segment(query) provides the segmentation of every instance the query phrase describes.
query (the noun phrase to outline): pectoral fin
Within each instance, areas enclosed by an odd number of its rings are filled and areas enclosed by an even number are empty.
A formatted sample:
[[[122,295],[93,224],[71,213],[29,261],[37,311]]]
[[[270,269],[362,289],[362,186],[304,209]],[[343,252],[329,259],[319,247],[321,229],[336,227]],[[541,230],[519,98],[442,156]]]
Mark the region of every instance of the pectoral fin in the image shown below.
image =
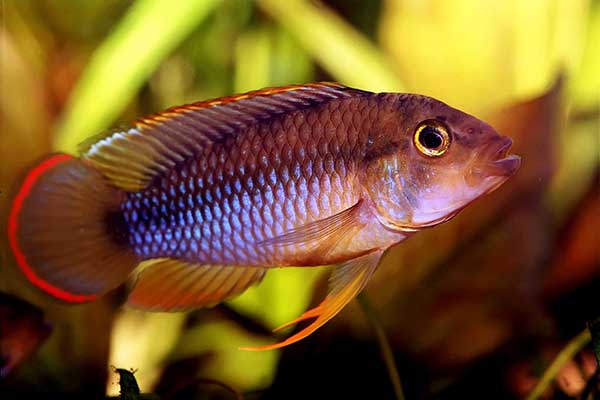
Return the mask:
[[[331,247],[337,243],[344,234],[353,228],[359,227],[358,217],[360,209],[363,200],[359,200],[356,204],[331,216],[307,224],[288,231],[281,235],[259,242],[262,245],[286,246],[291,245],[312,246],[322,254],[327,252]]]
[[[332,318],[363,289],[369,279],[376,268],[383,252],[381,251],[376,251],[365,255],[336,266],[330,278],[328,296],[316,307],[307,311],[298,318],[276,329],[278,330],[307,319],[316,318],[310,325],[282,342],[264,346],[256,347],[244,347],[243,350],[269,350],[283,347],[296,342],[308,336]]]

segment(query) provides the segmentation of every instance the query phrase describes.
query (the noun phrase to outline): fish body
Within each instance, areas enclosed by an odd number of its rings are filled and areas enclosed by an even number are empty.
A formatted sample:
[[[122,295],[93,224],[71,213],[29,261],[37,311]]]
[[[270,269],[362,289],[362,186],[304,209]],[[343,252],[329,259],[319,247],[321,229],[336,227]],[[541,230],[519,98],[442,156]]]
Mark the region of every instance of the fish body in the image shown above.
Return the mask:
[[[252,125],[199,152],[141,191],[128,193],[122,207],[133,250],[138,257],[145,259],[168,257],[209,264],[254,265],[259,266],[298,266],[331,264],[353,258],[376,247],[387,246],[400,240],[403,233],[397,232],[367,240],[344,242],[340,236],[327,252],[314,252],[309,239],[284,244],[271,241],[297,228],[342,212],[362,201],[364,192],[360,176],[360,163],[367,150],[367,137],[363,134],[377,117],[378,101],[377,97],[355,96],[339,101],[330,101],[326,106],[306,109]],[[375,231],[380,230],[368,220],[373,216],[368,207],[360,207],[359,218],[363,229]],[[364,113],[367,117],[356,117]]]
[[[212,304],[238,294],[262,279],[269,267],[335,265],[326,300],[296,320],[316,319],[310,326],[283,342],[262,348],[275,348],[297,341],[317,329],[360,292],[375,269],[384,251],[420,229],[446,221],[475,199],[497,188],[519,168],[519,158],[507,155],[511,142],[485,123],[429,97],[411,94],[371,93],[328,82],[268,89],[174,108],[134,122],[128,129],[115,130],[92,142],[77,159],[63,154],[50,156],[31,171],[15,198],[9,221],[9,239],[19,265],[31,281],[54,296],[72,302],[90,301],[130,279],[133,285],[127,302],[134,307],[158,310],[180,310]],[[141,261],[149,261],[149,266],[132,272]]]

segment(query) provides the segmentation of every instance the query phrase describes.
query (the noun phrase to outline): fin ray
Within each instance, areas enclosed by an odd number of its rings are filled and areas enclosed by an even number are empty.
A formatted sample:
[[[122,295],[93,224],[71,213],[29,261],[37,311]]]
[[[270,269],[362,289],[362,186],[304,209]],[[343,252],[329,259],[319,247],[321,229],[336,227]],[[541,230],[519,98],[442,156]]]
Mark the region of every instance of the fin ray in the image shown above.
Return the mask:
[[[125,242],[121,242],[113,233],[121,235],[123,226],[111,226],[106,216],[119,213],[121,193],[106,182],[102,175],[88,164],[65,154],[54,154],[40,163],[30,171],[14,199],[8,222],[8,236],[10,245],[18,265],[31,282],[56,298],[73,303],[91,301],[122,283],[139,261]]]
[[[243,127],[266,119],[272,116],[296,110],[335,99],[350,97],[359,94],[363,95],[370,93],[332,83],[316,83],[303,85],[294,85],[276,88],[269,88],[238,95],[171,108],[163,112],[136,121],[131,127],[118,129],[105,133],[95,142],[88,140],[79,148],[82,152],[81,157],[92,163],[116,186],[126,191],[136,191],[145,187],[155,178],[186,158],[201,152],[210,144],[225,140]]]
[[[363,200],[359,200],[356,204],[338,213],[320,220],[315,221],[286,232],[279,236],[262,241],[258,244],[281,246],[317,243],[318,250],[325,253],[327,249],[331,244],[333,238],[336,241],[346,232],[351,228],[357,226],[357,218]]]
[[[241,349],[255,351],[277,349],[294,343],[306,337],[314,332],[332,318],[340,311],[362,290],[376,268],[383,252],[378,250],[336,266],[329,282],[329,291],[327,296],[318,306],[307,311],[298,318],[283,325],[275,329],[277,331],[298,322],[313,318],[317,318],[310,325],[281,342],[265,346],[251,347],[244,347]]]
[[[175,259],[157,259],[139,273],[127,300],[127,304],[135,308],[157,311],[180,311],[215,304],[226,299],[240,294],[249,287],[260,282],[266,273],[266,268],[258,267],[246,267],[226,265],[199,265]]]

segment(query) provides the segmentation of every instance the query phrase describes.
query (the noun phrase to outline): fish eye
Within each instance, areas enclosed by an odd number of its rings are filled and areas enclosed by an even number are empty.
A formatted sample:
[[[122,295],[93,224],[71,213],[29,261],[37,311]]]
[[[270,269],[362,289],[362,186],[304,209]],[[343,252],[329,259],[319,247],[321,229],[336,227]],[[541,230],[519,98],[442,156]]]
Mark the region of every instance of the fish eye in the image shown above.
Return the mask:
[[[416,147],[423,155],[430,157],[437,157],[443,155],[449,148],[451,139],[447,128],[440,122],[433,120],[429,120],[420,123],[415,132],[413,140]]]

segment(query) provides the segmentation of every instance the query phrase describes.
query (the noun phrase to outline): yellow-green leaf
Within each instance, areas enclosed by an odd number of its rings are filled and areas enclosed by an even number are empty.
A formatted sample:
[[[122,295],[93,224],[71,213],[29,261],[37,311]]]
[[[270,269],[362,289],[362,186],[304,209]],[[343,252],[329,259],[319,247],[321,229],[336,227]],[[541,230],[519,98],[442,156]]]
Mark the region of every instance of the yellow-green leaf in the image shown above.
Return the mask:
[[[55,145],[62,150],[71,151],[86,138],[101,131],[111,124],[163,59],[219,4],[222,0],[182,0],[175,3],[161,0],[137,0],[110,35],[93,54],[77,85],[74,89],[66,111],[58,130]]]
[[[243,391],[255,390],[269,386],[274,378],[276,370],[276,366],[281,352],[273,351],[252,352],[240,350],[240,346],[258,346],[270,343],[268,339],[252,336],[231,321],[208,321],[184,332],[177,347],[172,354],[173,359],[180,359],[208,353],[211,357],[202,368],[202,373],[213,378],[227,383]]]
[[[573,91],[574,102],[577,107],[597,109],[600,103],[600,2],[594,2],[590,10],[585,48],[582,57],[581,67],[577,72],[574,78]]]
[[[537,96],[550,86],[559,70],[570,72],[577,67],[581,51],[587,6],[587,0],[535,0],[527,1],[511,0],[491,2],[476,0],[434,0],[423,2],[403,0],[386,0],[384,4],[380,33],[382,43],[410,90],[438,98],[468,112],[479,114],[511,102]]]
[[[260,0],[259,4],[291,33],[314,58],[337,80],[345,84],[356,87],[376,91],[401,91],[403,87],[400,80],[389,64],[383,53],[378,50],[368,39],[329,9],[324,6],[317,6],[305,0]]]
[[[275,328],[300,316],[307,308],[310,303],[315,281],[323,272],[324,268],[294,268],[276,269],[269,271],[261,284],[250,288],[239,297],[230,301],[231,305],[238,310],[252,317],[257,318],[266,323],[270,328]]]
[[[238,38],[235,48],[235,61],[234,92],[239,93],[248,91],[268,86],[270,81],[270,70],[269,65],[271,54],[271,42],[268,30],[263,28],[243,32]]]

